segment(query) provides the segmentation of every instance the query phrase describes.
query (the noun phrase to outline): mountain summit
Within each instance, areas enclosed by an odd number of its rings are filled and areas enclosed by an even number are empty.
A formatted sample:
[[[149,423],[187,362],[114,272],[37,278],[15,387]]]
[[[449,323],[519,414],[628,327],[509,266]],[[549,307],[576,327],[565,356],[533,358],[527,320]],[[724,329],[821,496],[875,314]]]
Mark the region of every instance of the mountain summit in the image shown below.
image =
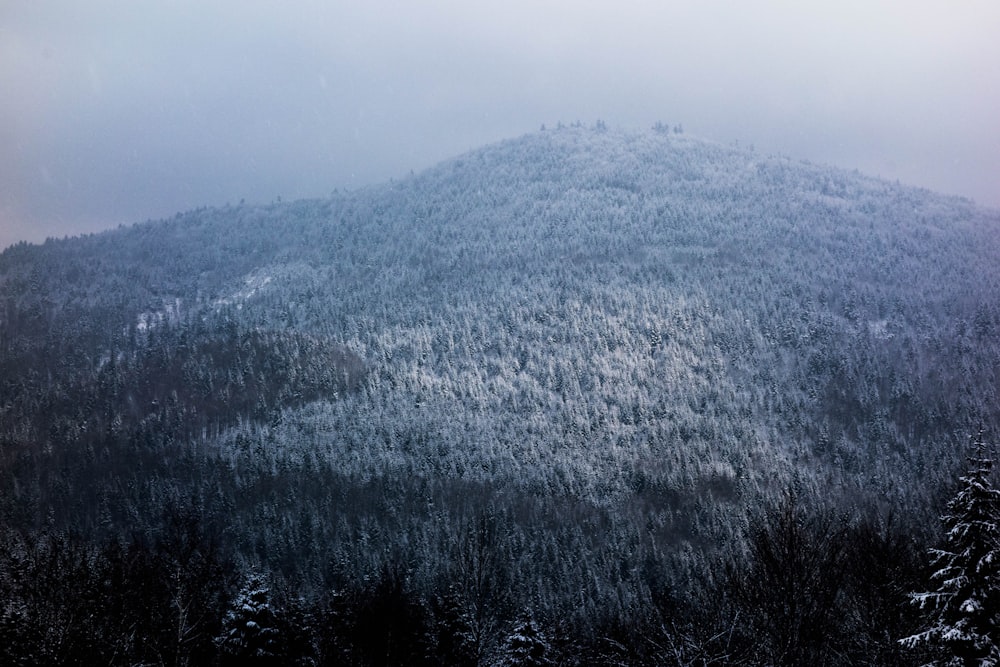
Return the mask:
[[[10,247],[0,255],[0,457],[4,523],[20,528],[67,527],[101,536],[156,524],[161,508],[189,498],[204,516],[223,517],[235,552],[289,576],[314,576],[331,562],[353,576],[368,576],[394,558],[416,558],[415,580],[430,582],[451,557],[454,530],[491,541],[499,524],[524,551],[492,553],[530,580],[552,534],[588,554],[581,561],[561,550],[541,606],[557,610],[603,571],[592,601],[625,584],[619,573],[669,554],[690,566],[690,549],[713,551],[744,530],[748,508],[794,493],[837,508],[887,507],[926,518],[962,460],[954,435],[980,425],[996,433],[1000,420],[1000,214],[969,202],[834,168],[720,145],[666,131],[628,132],[597,126],[545,131],[481,148],[405,179],[320,200],[202,209],[97,235]]]
[[[9,248],[0,258],[6,438],[17,448],[74,451],[72,432],[94,436],[94,411],[31,409],[56,399],[54,388],[67,383],[86,394],[110,366],[123,365],[147,386],[153,347],[188,337],[188,347],[166,351],[176,388],[220,449],[232,448],[233,424],[281,415],[266,449],[272,457],[316,455],[342,471],[363,476],[397,470],[437,477],[494,482],[604,502],[651,484],[685,496],[709,485],[737,496],[801,474],[850,486],[875,474],[894,489],[899,476],[908,490],[950,450],[949,433],[970,421],[996,422],[999,215],[967,202],[847,172],[664,132],[633,132],[565,127],[482,148],[401,181],[316,201],[205,209],[96,236]],[[256,386],[227,382],[221,406],[212,378],[199,394],[189,374],[233,374],[231,364],[245,363],[234,344],[278,356],[256,371]],[[153,390],[126,386],[102,419],[138,424],[164,399]],[[289,374],[287,390],[272,392],[275,374]]]

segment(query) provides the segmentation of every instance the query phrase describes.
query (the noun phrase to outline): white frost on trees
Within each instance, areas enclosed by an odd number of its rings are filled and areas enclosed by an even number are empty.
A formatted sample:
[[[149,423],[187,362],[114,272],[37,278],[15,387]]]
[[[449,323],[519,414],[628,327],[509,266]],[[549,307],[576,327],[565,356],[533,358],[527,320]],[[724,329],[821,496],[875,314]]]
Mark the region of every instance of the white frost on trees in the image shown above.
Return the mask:
[[[518,621],[507,638],[504,646],[500,664],[505,666],[542,667],[554,664],[550,657],[553,651],[549,639],[535,620],[533,615],[529,613]]]
[[[976,453],[970,460],[970,470],[961,480],[961,486],[956,496],[948,503],[948,513],[941,518],[947,530],[945,548],[932,550],[934,570],[930,580],[938,585],[935,591],[913,594],[913,599],[927,614],[929,623],[925,630],[900,640],[902,644],[911,648],[927,645],[941,647],[946,657],[930,664],[987,667],[1000,665],[1000,490],[993,488],[990,480],[993,462],[986,454],[981,435],[974,444]]]
[[[236,659],[247,659],[259,661],[278,657],[280,646],[280,632],[278,619],[270,600],[270,591],[262,576],[256,573],[249,576],[246,583],[233,601],[230,609],[224,618],[222,632],[217,641],[224,655]]]

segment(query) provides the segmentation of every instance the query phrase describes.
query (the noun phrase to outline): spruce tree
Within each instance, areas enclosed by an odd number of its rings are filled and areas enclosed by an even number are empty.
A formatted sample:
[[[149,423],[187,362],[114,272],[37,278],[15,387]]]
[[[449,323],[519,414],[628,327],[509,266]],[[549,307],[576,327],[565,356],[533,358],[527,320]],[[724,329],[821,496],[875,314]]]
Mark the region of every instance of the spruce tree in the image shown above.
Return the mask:
[[[548,638],[535,620],[533,614],[529,614],[518,621],[505,643],[501,664],[522,667],[543,667],[554,664],[550,656],[553,651]]]
[[[987,458],[981,435],[975,442],[975,453],[970,459],[970,471],[961,478],[959,491],[948,504],[946,514],[941,518],[947,531],[945,548],[932,550],[934,571],[930,580],[938,586],[935,591],[913,594],[913,599],[927,614],[928,623],[925,630],[900,640],[904,645],[913,648],[925,645],[939,648],[945,657],[931,664],[941,665],[986,667],[1000,665],[1000,492],[991,485],[992,458]]]
[[[282,664],[282,634],[278,617],[271,603],[269,590],[262,575],[252,573],[248,578],[244,586],[234,600],[230,609],[223,620],[223,631],[217,641],[222,652],[222,664]]]

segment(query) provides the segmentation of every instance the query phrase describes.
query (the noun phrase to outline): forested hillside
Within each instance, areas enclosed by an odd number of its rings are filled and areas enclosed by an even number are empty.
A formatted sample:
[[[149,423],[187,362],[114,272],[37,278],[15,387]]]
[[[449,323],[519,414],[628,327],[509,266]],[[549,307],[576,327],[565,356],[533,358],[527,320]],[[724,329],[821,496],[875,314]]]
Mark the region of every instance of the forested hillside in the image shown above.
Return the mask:
[[[532,636],[555,664],[703,664],[724,654],[733,664],[901,664],[917,660],[894,642],[913,630],[904,594],[918,582],[932,524],[964,464],[969,432],[998,433],[1000,416],[1000,211],[839,169],[718,145],[668,131],[626,132],[598,126],[554,129],[485,147],[400,181],[311,201],[206,208],[97,235],[14,246],[0,254],[0,516],[4,532],[2,626],[12,657],[68,650],[103,661],[217,660],[231,649],[232,612],[271,592],[282,655],[340,664],[511,664]],[[809,562],[791,591],[766,586],[788,567],[765,558],[784,529],[798,531]],[[162,616],[143,616],[141,637],[114,624],[128,617],[119,592],[158,580]],[[92,628],[44,594],[66,601],[119,600]],[[796,621],[780,620],[774,598],[809,601]],[[198,581],[204,616],[177,615]]]

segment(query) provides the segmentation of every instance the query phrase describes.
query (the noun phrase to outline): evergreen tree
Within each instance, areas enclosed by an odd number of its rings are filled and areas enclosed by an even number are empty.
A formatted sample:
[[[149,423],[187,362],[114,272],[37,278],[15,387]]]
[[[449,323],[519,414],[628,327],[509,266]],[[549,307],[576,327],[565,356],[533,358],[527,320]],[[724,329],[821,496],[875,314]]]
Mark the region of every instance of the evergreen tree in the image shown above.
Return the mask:
[[[260,575],[252,574],[233,602],[223,621],[223,630],[218,642],[224,657],[223,663],[244,664],[281,664],[281,633],[278,617],[271,604],[269,589]]]
[[[934,571],[930,579],[938,585],[935,591],[913,594],[913,599],[927,612],[928,624],[925,630],[900,640],[904,645],[911,648],[926,645],[939,647],[947,657],[931,664],[986,667],[1000,665],[1000,524],[1000,492],[991,485],[992,459],[986,457],[981,435],[975,442],[975,454],[970,460],[970,471],[962,477],[958,494],[948,503],[947,514],[941,518],[947,530],[945,548],[932,550]]]
[[[550,657],[553,652],[549,639],[538,625],[533,616],[529,614],[518,621],[505,643],[501,664],[522,667],[541,667],[554,664]]]

